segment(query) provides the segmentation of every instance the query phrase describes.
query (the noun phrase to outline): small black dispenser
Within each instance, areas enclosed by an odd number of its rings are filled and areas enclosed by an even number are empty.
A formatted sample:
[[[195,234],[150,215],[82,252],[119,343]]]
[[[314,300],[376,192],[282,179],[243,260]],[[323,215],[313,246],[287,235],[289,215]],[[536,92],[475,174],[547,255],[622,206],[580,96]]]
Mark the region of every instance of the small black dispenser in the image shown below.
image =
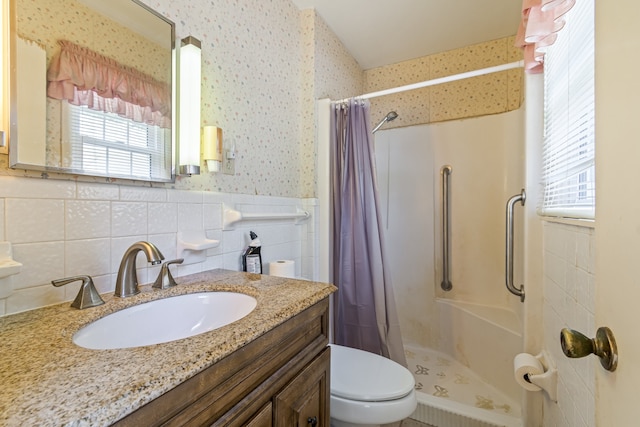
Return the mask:
[[[263,274],[262,273],[261,242],[256,234],[252,231],[250,231],[250,235],[251,241],[249,245],[243,254],[242,259],[243,271],[251,273]]]

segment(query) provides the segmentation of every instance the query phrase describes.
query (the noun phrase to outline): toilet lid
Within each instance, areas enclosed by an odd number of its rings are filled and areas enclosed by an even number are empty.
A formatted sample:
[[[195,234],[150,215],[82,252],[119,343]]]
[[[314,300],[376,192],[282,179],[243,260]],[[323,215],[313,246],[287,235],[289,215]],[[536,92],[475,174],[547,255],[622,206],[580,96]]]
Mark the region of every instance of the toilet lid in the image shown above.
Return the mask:
[[[366,401],[387,401],[402,398],[411,392],[415,385],[415,381],[411,373],[403,366],[386,358],[369,352],[337,345],[331,343],[331,367],[330,386],[332,395],[351,400]]]

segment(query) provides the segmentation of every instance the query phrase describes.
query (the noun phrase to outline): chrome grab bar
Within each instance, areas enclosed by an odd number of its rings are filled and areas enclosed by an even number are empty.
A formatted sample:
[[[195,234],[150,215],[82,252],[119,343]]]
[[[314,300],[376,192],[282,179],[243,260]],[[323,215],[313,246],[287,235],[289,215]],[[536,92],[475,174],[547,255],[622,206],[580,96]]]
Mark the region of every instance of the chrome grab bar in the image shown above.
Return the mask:
[[[443,279],[441,283],[441,288],[445,291],[450,291],[452,288],[452,284],[449,277],[449,238],[450,233],[449,214],[449,177],[452,172],[452,166],[448,165],[444,165],[441,169],[442,185],[442,235],[443,271]]]
[[[505,259],[506,269],[506,288],[513,294],[520,297],[521,302],[524,302],[525,297],[524,286],[522,284],[518,290],[513,284],[514,269],[513,267],[514,261],[513,259],[514,233],[513,212],[515,203],[520,201],[522,206],[525,206],[526,194],[524,189],[522,189],[520,194],[515,195],[508,200],[506,210],[506,255]]]

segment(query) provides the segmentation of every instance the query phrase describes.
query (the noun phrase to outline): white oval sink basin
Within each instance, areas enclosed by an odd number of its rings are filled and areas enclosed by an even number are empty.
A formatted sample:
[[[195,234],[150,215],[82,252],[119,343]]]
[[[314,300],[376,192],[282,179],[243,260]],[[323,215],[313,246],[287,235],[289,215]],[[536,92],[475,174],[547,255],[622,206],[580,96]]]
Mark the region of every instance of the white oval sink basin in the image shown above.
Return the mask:
[[[256,307],[257,302],[255,298],[241,293],[227,292],[201,292],[160,299],[127,308],[99,319],[79,330],[73,337],[73,342],[79,346],[91,349],[120,349],[145,346],[168,342],[193,336],[225,326],[246,316]]]

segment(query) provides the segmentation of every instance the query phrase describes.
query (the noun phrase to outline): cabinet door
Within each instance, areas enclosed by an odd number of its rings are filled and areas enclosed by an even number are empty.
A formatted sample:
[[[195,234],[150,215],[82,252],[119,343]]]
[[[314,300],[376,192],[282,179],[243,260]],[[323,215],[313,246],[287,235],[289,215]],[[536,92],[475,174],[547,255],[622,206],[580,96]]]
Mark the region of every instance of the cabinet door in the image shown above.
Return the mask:
[[[269,403],[264,406],[248,423],[247,421],[246,427],[272,427],[272,405],[270,401]]]
[[[321,354],[308,365],[281,391],[274,398],[274,424],[279,427],[330,427],[329,415],[330,385],[330,350],[328,346]]]

